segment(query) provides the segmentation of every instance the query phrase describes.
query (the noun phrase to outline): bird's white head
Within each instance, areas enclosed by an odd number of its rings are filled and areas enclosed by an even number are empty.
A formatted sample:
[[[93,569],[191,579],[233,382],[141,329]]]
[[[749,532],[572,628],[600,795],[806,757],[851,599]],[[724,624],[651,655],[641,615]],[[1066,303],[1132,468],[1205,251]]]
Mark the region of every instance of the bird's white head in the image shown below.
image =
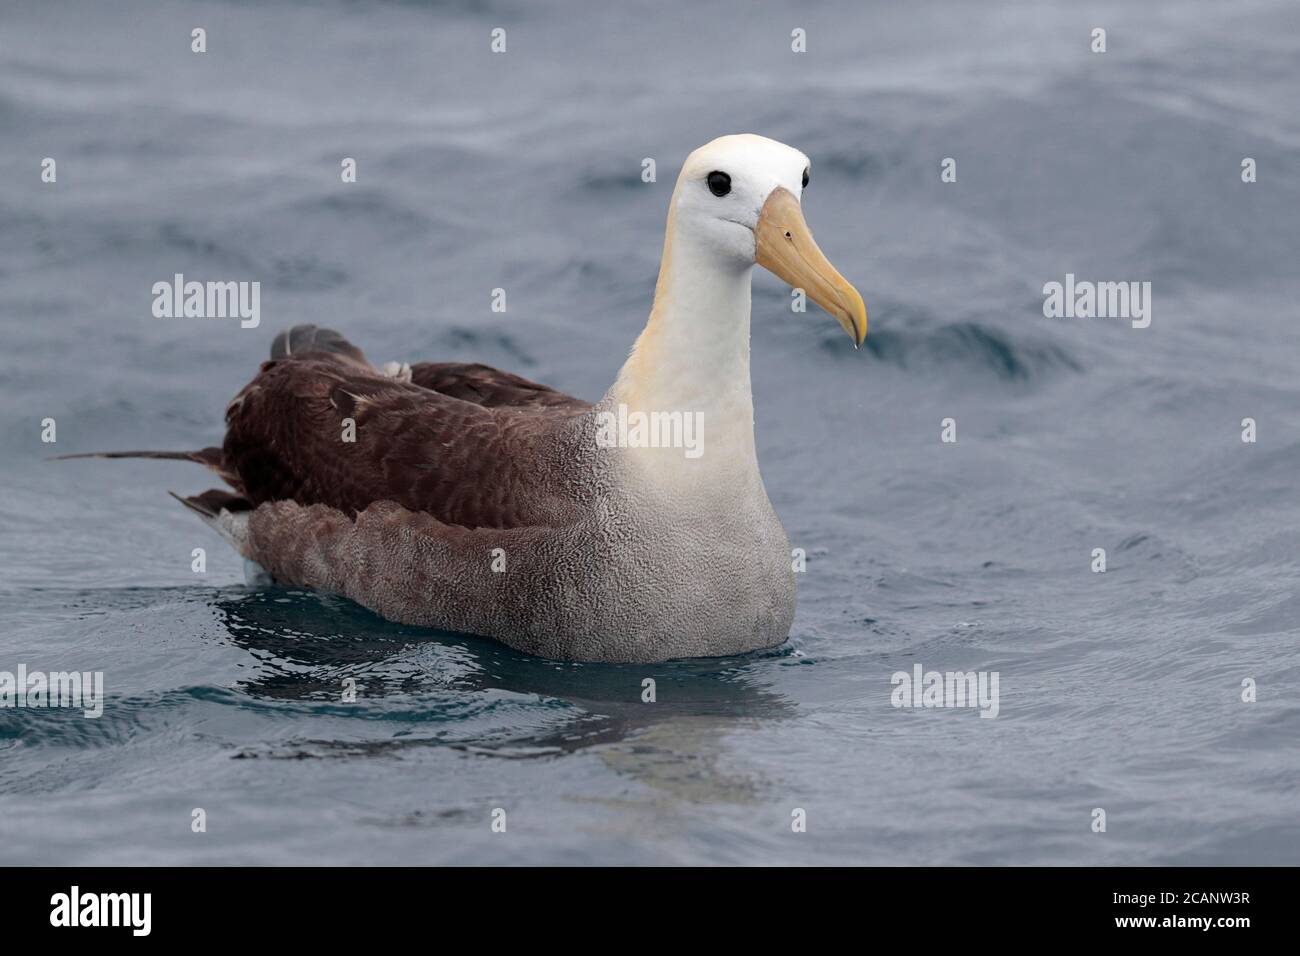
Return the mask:
[[[861,345],[867,330],[867,313],[860,294],[833,267],[815,243],[802,214],[801,197],[811,178],[811,162],[802,152],[777,141],[750,133],[722,136],[692,152],[682,167],[674,192],[671,212],[680,247],[674,254],[714,258],[716,266],[746,268],[757,263],[808,295],[837,319],[853,339],[855,347]]]
[[[641,473],[658,486],[679,490],[684,487],[744,488],[763,496],[755,452],[750,371],[751,281],[753,265],[762,265],[831,313],[859,347],[867,331],[867,315],[861,296],[833,267],[816,245],[802,214],[801,197],[811,175],[809,158],[798,150],[765,137],[747,134],[723,136],[692,152],[682,167],[670,204],[661,265],[649,320],[601,405],[599,415],[621,408],[651,416],[684,412],[707,420],[709,452],[698,460],[683,456],[677,449],[637,448],[622,460],[644,464]]]

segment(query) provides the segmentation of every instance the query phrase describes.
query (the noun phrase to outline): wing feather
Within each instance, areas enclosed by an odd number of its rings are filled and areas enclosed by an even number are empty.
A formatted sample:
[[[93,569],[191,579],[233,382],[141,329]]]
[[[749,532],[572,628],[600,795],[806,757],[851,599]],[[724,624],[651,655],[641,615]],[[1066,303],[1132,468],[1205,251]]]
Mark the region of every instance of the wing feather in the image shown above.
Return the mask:
[[[291,500],[305,506],[322,503],[353,517],[375,501],[392,501],[445,523],[467,527],[507,528],[546,523],[565,510],[561,481],[551,481],[554,463],[549,454],[557,429],[590,406],[585,402],[490,367],[424,363],[412,367],[412,383],[399,381],[353,362],[341,362],[317,353],[270,360],[227,408],[227,433],[222,450],[223,466],[238,491],[256,505],[269,501]]]
[[[411,382],[421,387],[486,407],[535,408],[543,409],[560,408],[584,410],[590,407],[589,403],[523,377],[479,363],[425,363],[411,364]]]

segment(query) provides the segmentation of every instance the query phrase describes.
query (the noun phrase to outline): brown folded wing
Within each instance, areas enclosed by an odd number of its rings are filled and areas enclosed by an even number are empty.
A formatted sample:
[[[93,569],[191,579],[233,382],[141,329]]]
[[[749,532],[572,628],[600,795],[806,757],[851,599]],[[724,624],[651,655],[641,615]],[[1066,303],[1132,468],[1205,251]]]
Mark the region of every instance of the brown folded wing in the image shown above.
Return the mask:
[[[253,505],[280,500],[329,505],[353,517],[375,501],[392,501],[446,523],[470,527],[510,528],[543,523],[564,506],[553,499],[551,443],[558,427],[590,406],[583,401],[483,364],[423,363],[412,367],[412,382],[384,377],[360,362],[326,351],[307,351],[271,360],[226,409],[227,432],[222,450],[222,470]]]

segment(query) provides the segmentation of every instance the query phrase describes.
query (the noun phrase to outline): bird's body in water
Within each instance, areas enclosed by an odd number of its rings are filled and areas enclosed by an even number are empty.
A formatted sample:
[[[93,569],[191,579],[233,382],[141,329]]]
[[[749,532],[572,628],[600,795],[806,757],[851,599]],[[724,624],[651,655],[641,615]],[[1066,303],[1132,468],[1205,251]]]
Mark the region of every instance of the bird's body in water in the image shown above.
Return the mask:
[[[613,385],[596,405],[488,366],[454,363],[376,366],[337,332],[301,325],[276,337],[270,359],[228,406],[224,445],[193,452],[113,453],[190,459],[213,469],[233,488],[181,499],[275,581],[342,594],[390,619],[493,637],[519,650],[552,659],[636,662],[730,654],[779,644],[788,637],[796,601],[789,542],[768,500],[756,461],[749,365],[750,287],[753,265],[764,265],[833,313],[858,346],[867,330],[863,300],[820,253],[802,217],[799,198],[808,181],[809,159],[795,149],[762,137],[740,134],[714,140],[687,158],[671,199],[662,263],[649,321]],[[661,422],[699,422],[694,445],[649,440],[626,423]]]

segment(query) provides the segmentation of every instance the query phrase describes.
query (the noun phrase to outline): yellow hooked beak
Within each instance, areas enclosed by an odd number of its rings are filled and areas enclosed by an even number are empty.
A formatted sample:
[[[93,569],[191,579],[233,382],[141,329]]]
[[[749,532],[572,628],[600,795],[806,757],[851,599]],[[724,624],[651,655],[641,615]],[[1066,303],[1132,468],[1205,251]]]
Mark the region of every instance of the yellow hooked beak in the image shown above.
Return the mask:
[[[756,262],[795,288],[803,290],[807,296],[836,318],[853,340],[855,349],[861,345],[867,333],[867,312],[862,298],[855,288],[839,274],[819,249],[804,219],[798,199],[784,187],[779,187],[770,194],[761,210],[756,230]]]

